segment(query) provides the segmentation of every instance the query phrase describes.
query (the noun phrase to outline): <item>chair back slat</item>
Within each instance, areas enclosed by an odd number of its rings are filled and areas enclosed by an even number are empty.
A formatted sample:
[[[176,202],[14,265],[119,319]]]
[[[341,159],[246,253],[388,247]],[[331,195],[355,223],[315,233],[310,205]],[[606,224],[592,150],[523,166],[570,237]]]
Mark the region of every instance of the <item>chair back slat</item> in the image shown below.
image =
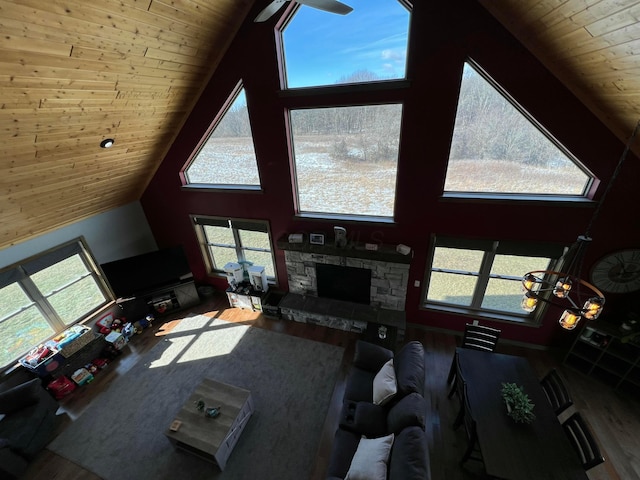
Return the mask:
[[[583,467],[588,470],[604,462],[605,460],[601,453],[594,436],[579,412],[574,412],[563,424],[563,428],[567,436],[578,454]]]
[[[501,330],[486,326],[473,324],[466,324],[461,347],[492,352],[494,351],[501,334]]]
[[[540,383],[549,402],[554,409],[556,415],[559,415],[573,405],[573,400],[564,382],[559,373],[556,369],[552,369],[544,376]]]

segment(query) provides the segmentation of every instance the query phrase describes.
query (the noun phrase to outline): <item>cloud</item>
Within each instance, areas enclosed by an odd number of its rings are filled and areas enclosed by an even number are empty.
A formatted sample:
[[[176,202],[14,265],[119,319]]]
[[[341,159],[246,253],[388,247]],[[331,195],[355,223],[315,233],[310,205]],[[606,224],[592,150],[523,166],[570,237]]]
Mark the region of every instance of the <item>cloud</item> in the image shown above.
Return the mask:
[[[404,52],[398,51],[399,50],[388,49],[384,49],[381,53],[381,58],[384,60],[399,61],[403,61],[404,59]]]

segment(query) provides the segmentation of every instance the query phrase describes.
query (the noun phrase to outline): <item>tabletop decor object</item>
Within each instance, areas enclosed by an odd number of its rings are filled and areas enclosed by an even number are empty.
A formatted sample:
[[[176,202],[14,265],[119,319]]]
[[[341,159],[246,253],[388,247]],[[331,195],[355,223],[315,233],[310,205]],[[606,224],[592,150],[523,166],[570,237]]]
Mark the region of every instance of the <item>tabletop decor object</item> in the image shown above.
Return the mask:
[[[504,383],[503,381],[501,392],[503,400],[507,408],[507,413],[515,422],[529,424],[535,419],[535,415],[532,410],[535,406],[524,391],[522,387],[514,383]]]
[[[194,402],[198,411],[204,412],[205,416],[209,418],[215,418],[219,416],[220,412],[221,406],[213,407],[206,407],[206,406],[203,400],[199,400]]]

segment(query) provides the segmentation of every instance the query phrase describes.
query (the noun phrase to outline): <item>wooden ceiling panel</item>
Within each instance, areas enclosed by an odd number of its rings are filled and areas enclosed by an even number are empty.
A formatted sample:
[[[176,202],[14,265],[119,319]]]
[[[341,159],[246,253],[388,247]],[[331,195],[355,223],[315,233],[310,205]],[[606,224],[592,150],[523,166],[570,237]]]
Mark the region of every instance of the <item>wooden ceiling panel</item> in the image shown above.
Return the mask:
[[[622,140],[626,141],[640,118],[640,96],[635,95],[640,89],[640,0],[505,0],[498,2],[487,0],[480,0],[481,4],[501,22],[518,39]],[[640,149],[634,147],[635,153],[640,155]]]
[[[0,0],[0,119],[0,225],[0,249],[75,221],[124,205],[140,197],[198,97],[253,4],[253,0],[103,0],[91,3],[80,0]],[[105,138],[115,138],[115,145],[109,149],[101,149],[98,144]]]
[[[0,132],[2,140],[0,151],[0,249],[72,222],[138,200],[255,0],[105,0],[89,3],[83,0],[0,0]],[[628,137],[640,115],[640,0],[478,0],[491,13],[623,140]],[[99,149],[100,140],[111,137],[117,141],[111,149]]]

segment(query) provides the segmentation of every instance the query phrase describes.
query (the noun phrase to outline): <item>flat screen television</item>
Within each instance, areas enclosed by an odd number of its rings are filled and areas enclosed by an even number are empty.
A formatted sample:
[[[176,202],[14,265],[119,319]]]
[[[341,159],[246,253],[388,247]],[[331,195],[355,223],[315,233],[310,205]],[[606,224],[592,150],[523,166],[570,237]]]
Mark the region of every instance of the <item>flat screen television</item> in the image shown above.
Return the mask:
[[[182,246],[177,246],[105,263],[100,265],[103,272],[114,293],[118,298],[131,297],[177,283],[191,275],[191,270]]]
[[[371,270],[362,268],[316,263],[316,276],[318,297],[331,298],[331,299],[347,301],[369,305],[370,304],[371,276]]]

